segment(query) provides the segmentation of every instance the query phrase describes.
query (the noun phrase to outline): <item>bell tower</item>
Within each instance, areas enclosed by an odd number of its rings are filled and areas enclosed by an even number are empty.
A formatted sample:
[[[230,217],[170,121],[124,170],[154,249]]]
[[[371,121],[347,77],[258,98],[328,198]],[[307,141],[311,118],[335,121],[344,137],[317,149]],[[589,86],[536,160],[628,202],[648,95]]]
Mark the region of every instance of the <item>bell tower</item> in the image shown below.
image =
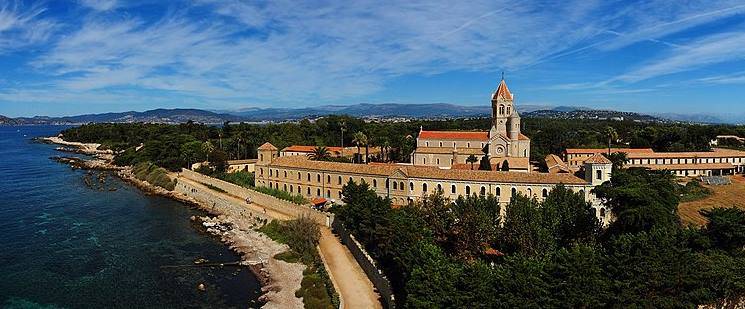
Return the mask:
[[[490,136],[502,135],[506,137],[508,136],[508,121],[513,112],[513,97],[508,88],[504,79],[504,74],[502,74],[502,78],[496,90],[493,94],[491,99],[492,105],[492,111],[493,125],[490,131]]]

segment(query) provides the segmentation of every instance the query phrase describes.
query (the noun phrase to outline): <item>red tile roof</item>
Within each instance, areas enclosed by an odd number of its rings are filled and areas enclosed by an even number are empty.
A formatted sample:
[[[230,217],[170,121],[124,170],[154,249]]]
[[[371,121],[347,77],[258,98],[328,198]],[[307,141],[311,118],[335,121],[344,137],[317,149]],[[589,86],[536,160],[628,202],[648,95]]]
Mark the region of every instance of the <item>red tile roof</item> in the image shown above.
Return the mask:
[[[277,148],[275,146],[268,142],[267,142],[256,148],[259,150],[277,150]]]
[[[421,131],[418,137],[421,139],[427,139],[450,140],[470,140],[489,141],[489,133],[480,131]]]
[[[502,79],[497,89],[492,98],[494,100],[495,100],[500,97],[506,100],[513,100],[513,96],[510,92],[504,80],[505,79]]]
[[[565,153],[570,154],[588,154],[607,153],[609,148],[569,148],[565,150]],[[634,153],[653,153],[654,151],[650,148],[611,148],[611,153],[622,152],[629,154]]]
[[[307,145],[294,145],[286,147],[281,151],[286,152],[301,152],[312,153],[316,147],[320,147],[319,146]],[[342,149],[341,147],[333,146],[326,146],[327,150],[331,153],[340,153]]]
[[[612,164],[612,162],[603,155],[598,153],[587,159],[584,163],[591,164]]]

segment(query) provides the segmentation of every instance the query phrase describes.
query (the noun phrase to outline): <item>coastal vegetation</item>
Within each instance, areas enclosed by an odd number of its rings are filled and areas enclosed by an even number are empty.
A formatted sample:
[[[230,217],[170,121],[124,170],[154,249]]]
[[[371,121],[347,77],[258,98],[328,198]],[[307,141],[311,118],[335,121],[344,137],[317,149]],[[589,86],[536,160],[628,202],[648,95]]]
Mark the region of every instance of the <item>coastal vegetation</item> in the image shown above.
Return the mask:
[[[175,180],[173,180],[167,175],[168,171],[150,162],[142,162],[133,166],[132,170],[136,178],[140,180],[146,181],[151,184],[165,189],[171,191],[175,188]]]
[[[294,220],[284,221],[273,220],[261,227],[259,231],[265,234],[275,241],[286,244],[290,247],[289,251],[277,254],[275,258],[291,263],[300,262],[308,267],[304,270],[300,289],[296,293],[297,298],[302,296],[305,308],[312,309],[321,308],[326,309],[337,308],[339,304],[339,299],[334,289],[316,248],[320,239],[320,228],[315,222],[307,218],[299,218]]]
[[[543,202],[523,196],[515,196],[508,205],[499,205],[493,196],[467,196],[451,201],[436,193],[412,205],[393,209],[389,200],[378,196],[364,183],[348,183],[342,192],[347,206],[335,208],[336,215],[365,247],[391,281],[398,306],[406,308],[584,307],[695,307],[700,304],[713,304],[723,299],[736,300],[745,293],[745,211],[736,208],[708,210],[703,213],[709,222],[700,228],[682,226],[677,214],[680,188],[669,173],[639,169],[618,169],[610,181],[597,188],[595,194],[607,201],[616,220],[607,228],[601,228],[595,217],[595,211],[579,194],[560,186],[554,189]],[[500,207],[506,207],[503,218]]]
[[[234,159],[256,158],[256,148],[267,141],[281,149],[290,145],[340,146],[341,140],[341,130],[363,134],[344,134],[344,146],[359,146],[359,152],[362,156],[370,148],[380,148],[380,154],[372,155],[369,161],[384,161],[407,162],[415,146],[415,139],[421,127],[430,130],[484,130],[490,126],[490,119],[485,118],[442,120],[415,120],[407,122],[366,122],[361,119],[345,116],[328,116],[312,121],[305,120],[295,123],[267,124],[226,123],[221,127],[189,123],[175,125],[135,123],[131,124],[90,124],[62,131],[66,140],[72,141],[101,143],[104,147],[118,151],[115,162],[120,165],[129,165],[149,161],[170,170],[175,171],[192,163],[208,160],[215,163],[216,170],[221,171],[225,160]],[[523,121],[523,133],[531,138],[531,161],[542,161],[547,154],[560,154],[565,148],[607,148],[609,140],[612,147],[652,148],[657,151],[693,151],[710,149],[709,141],[720,135],[734,135],[745,136],[745,128],[731,125],[713,125],[642,123],[631,121],[603,121],[587,119],[558,119],[528,118]]]

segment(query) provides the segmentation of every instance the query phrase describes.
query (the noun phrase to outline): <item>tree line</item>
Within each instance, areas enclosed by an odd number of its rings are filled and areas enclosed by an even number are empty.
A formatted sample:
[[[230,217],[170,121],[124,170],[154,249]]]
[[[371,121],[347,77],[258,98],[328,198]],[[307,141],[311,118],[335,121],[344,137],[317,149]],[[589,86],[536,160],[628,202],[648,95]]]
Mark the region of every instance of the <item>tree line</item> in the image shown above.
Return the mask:
[[[449,200],[436,193],[410,206],[392,208],[390,200],[377,195],[366,183],[348,183],[343,190],[345,205],[334,209],[338,217],[365,247],[391,281],[398,307],[419,308],[585,307],[644,307],[649,308],[694,307],[700,304],[713,304],[723,299],[737,299],[745,290],[745,211],[738,209],[715,209],[704,212],[710,223],[702,227],[682,226],[677,215],[678,187],[669,173],[637,169],[617,170],[610,181],[595,190],[596,195],[606,201],[616,219],[607,229],[602,229],[593,209],[579,193],[558,185],[542,202],[519,194],[506,205],[500,205],[495,197],[472,195]]]
[[[190,122],[177,125],[135,123],[131,124],[88,124],[62,131],[67,140],[100,143],[119,152],[116,162],[125,166],[149,161],[168,169],[175,170],[203,160],[220,161],[257,157],[257,148],[265,142],[269,142],[281,149],[291,145],[343,146],[356,146],[360,156],[369,157],[369,161],[379,161],[408,162],[416,146],[416,137],[421,127],[427,130],[489,130],[492,120],[487,118],[398,122],[377,122],[346,116],[328,116],[311,121],[306,119],[295,123],[262,124],[226,123],[222,126],[209,126]],[[603,148],[609,145],[608,128],[612,128],[616,135],[609,142],[615,147],[649,147],[659,151],[679,151],[710,150],[709,141],[722,134],[745,136],[745,129],[736,126],[710,125],[641,123],[630,121],[608,121],[528,118],[523,121],[523,133],[531,138],[531,160],[540,163],[547,154],[559,154],[567,148]],[[371,148],[379,148],[376,155],[368,156]]]

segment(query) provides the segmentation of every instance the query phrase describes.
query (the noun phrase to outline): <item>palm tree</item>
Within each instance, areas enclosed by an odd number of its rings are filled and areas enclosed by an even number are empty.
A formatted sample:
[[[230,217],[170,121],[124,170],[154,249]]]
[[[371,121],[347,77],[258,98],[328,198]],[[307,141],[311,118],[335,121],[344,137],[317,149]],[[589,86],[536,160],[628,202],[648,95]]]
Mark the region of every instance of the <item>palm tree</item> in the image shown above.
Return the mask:
[[[308,154],[308,158],[311,160],[317,160],[317,161],[321,160],[325,160],[329,158],[330,156],[328,148],[324,146],[316,146],[310,154]]]
[[[471,170],[473,170],[475,161],[476,162],[478,162],[478,159],[473,154],[468,157],[467,156],[466,162],[471,164]]]
[[[207,141],[203,143],[202,148],[203,152],[206,154],[208,163],[210,160],[210,154],[215,150],[215,146],[209,141]]]
[[[605,128],[604,132],[606,136],[608,139],[608,155],[612,154],[611,153],[611,149],[612,141],[614,141],[618,139],[618,133],[613,127],[609,126]]]
[[[367,136],[363,133],[361,131],[357,131],[359,132],[354,133],[352,142],[356,144],[357,150],[357,157],[360,159],[357,159],[361,161],[361,146],[363,145],[367,145],[368,141]],[[357,162],[360,163],[362,162]]]

